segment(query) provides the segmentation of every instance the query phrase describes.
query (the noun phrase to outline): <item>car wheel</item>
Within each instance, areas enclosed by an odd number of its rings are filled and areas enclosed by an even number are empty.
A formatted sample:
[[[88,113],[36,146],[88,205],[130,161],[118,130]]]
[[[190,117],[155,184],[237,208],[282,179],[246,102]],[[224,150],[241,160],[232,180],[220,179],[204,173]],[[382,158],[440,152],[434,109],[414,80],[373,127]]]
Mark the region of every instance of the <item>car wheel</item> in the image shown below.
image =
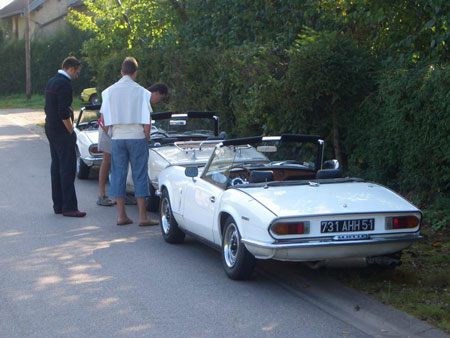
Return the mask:
[[[98,105],[99,103],[98,95],[96,94],[92,94],[89,99],[90,104],[93,105]]]
[[[164,240],[169,243],[182,243],[185,237],[185,233],[179,228],[177,223],[173,215],[171,208],[170,201],[168,193],[165,188],[162,192],[160,207],[160,222],[161,230]]]
[[[76,173],[78,178],[81,179],[88,179],[90,170],[90,167],[85,164],[83,160],[82,161],[78,148],[76,151],[77,156],[76,167]]]
[[[242,242],[238,228],[234,221],[230,216],[225,223],[222,241],[222,260],[223,266],[228,277],[234,280],[244,280],[250,278],[255,266],[255,257],[250,253]]]
[[[156,195],[156,190],[150,182],[149,185],[149,195],[146,200],[146,207],[147,211],[151,212],[155,212],[158,211],[160,202],[160,197]]]

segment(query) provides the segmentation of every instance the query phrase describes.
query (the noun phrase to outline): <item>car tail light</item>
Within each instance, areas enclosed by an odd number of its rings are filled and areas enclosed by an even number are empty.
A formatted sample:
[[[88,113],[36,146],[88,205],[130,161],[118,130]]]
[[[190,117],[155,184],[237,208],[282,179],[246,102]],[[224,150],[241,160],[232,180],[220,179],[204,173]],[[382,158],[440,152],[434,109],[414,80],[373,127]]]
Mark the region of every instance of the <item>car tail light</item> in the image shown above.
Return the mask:
[[[279,236],[294,235],[309,234],[309,221],[305,221],[301,222],[278,222],[274,223],[271,227],[271,230],[274,234]]]
[[[389,230],[403,229],[414,228],[418,226],[420,222],[419,218],[415,216],[410,215],[408,216],[402,216],[386,217],[386,219],[385,228]]]
[[[94,144],[89,147],[89,153],[94,156],[97,156],[102,154],[102,152],[98,150],[98,145]]]

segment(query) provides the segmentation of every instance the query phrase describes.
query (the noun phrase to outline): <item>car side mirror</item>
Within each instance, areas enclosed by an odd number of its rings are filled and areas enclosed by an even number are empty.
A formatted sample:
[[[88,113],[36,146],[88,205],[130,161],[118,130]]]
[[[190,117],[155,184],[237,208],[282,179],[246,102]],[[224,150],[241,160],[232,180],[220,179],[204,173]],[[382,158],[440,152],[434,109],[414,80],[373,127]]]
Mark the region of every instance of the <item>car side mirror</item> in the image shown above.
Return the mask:
[[[338,169],[340,168],[340,164],[338,160],[334,159],[332,160],[328,160],[323,162],[323,169]]]
[[[196,167],[187,167],[185,170],[185,174],[187,177],[191,177],[193,178],[198,176],[198,168]]]

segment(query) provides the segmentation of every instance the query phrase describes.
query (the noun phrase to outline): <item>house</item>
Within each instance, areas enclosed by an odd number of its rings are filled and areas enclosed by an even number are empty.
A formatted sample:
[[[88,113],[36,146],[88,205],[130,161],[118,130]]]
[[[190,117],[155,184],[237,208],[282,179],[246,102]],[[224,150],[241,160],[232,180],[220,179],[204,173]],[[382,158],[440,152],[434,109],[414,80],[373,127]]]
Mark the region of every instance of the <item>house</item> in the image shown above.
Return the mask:
[[[20,39],[24,39],[24,30],[25,26],[24,9],[27,1],[29,1],[30,21],[30,36],[32,39],[51,35],[63,29],[68,23],[63,19],[67,15],[70,8],[75,8],[78,10],[84,10],[83,0],[13,0],[13,1],[6,6],[0,9],[0,21],[8,37],[15,37]]]

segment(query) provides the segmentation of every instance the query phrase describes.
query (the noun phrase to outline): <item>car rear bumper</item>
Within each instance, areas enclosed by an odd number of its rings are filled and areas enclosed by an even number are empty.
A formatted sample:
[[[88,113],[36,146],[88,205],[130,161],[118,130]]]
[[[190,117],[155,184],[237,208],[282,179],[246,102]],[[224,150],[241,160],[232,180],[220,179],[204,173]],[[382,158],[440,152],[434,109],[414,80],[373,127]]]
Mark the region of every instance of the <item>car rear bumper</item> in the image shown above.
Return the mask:
[[[286,261],[314,261],[376,256],[390,254],[404,249],[408,247],[414,242],[424,238],[419,234],[400,236],[377,237],[361,240],[336,241],[332,240],[300,242],[292,243],[268,243],[245,239],[242,240],[246,247],[256,258],[263,259],[272,259]]]
[[[81,159],[83,160],[83,161],[87,166],[92,167],[100,167],[101,163],[103,158],[101,157],[86,157]]]

